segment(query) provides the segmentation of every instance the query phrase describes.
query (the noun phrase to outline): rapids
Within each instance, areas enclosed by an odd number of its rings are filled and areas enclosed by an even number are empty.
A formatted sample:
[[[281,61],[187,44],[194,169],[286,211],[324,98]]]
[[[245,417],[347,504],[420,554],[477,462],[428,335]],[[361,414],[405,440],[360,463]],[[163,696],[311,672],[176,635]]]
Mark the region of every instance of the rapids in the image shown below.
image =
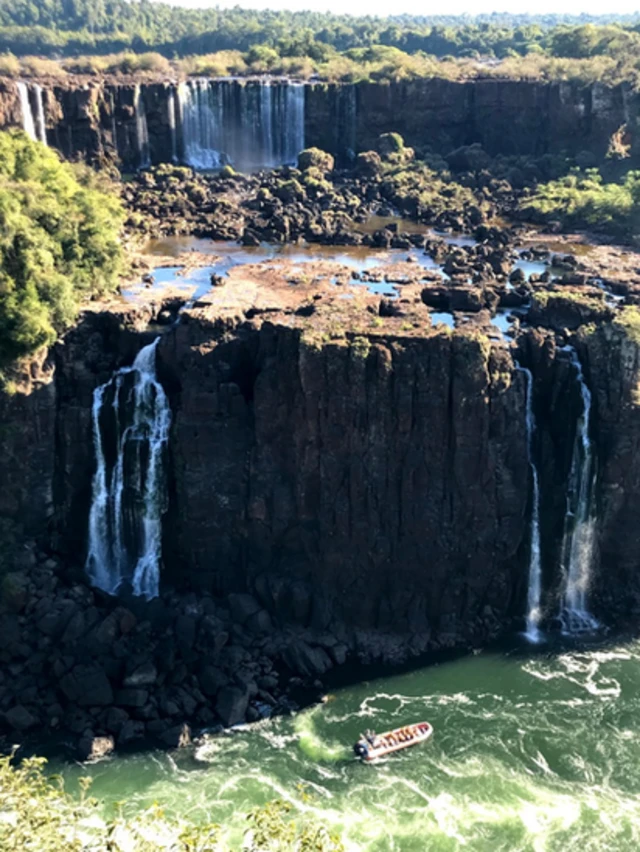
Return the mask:
[[[373,669],[360,674],[371,679],[336,689],[328,702],[287,718],[276,718],[210,738],[192,749],[172,753],[154,752],[125,755],[92,765],[66,765],[62,770],[71,789],[82,775],[93,776],[92,792],[109,810],[122,801],[126,815],[157,802],[171,812],[196,820],[215,820],[226,826],[228,847],[240,849],[245,814],[251,807],[277,797],[291,801],[297,811],[310,814],[340,831],[347,850],[418,852],[466,849],[490,852],[588,852],[636,850],[640,841],[640,733],[636,727],[640,711],[640,641],[627,644],[547,647],[540,651],[520,646],[503,651],[491,651],[388,676]],[[424,718],[436,727],[433,740],[370,766],[352,759],[350,748],[362,729],[370,727],[380,731]]]

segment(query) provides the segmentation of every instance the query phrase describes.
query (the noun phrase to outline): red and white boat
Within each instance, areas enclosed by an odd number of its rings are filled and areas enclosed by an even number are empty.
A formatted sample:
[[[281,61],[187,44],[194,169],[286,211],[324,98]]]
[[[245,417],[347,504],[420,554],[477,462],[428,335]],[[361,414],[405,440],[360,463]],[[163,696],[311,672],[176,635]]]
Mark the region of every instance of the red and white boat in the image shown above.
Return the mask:
[[[420,722],[409,725],[381,734],[376,734],[372,732],[365,732],[354,745],[354,753],[365,762],[370,762],[387,755],[424,742],[430,739],[433,734],[433,728],[428,722]]]

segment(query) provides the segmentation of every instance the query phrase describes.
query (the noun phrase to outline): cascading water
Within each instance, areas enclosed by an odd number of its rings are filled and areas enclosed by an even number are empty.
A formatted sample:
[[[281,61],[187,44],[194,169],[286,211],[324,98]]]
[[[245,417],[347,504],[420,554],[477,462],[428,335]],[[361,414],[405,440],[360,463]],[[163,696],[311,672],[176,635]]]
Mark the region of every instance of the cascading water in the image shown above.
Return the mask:
[[[213,169],[229,163],[241,169],[269,168],[296,162],[297,155],[304,147],[304,117],[305,85],[286,81],[279,82],[267,81],[241,83],[237,81],[200,79],[181,83],[177,90],[179,122],[181,131],[183,159],[187,164],[200,169]]]
[[[178,162],[177,137],[176,133],[177,119],[177,97],[175,89],[171,89],[168,98],[168,116],[171,139],[171,156],[173,164]]]
[[[47,139],[43,97],[43,90],[41,86],[35,84],[34,91],[36,103],[36,109],[35,126],[37,139],[44,144],[47,145]]]
[[[89,537],[86,571],[92,584],[114,596],[125,582],[130,583],[134,594],[149,599],[158,596],[161,558],[161,519],[168,506],[164,470],[164,456],[168,442],[171,413],[166,395],[156,376],[156,350],[160,337],[139,352],[132,366],[118,370],[107,383],[96,388],[93,399],[93,431],[96,462],[89,522]]]
[[[592,397],[584,379],[582,365],[574,348],[568,346],[566,351],[571,352],[571,362],[575,368],[582,398],[583,410],[577,424],[570,474],[562,551],[562,566],[565,583],[561,613],[561,622],[565,633],[576,633],[595,630],[599,624],[588,611],[587,600],[591,577],[596,521],[593,503],[593,496],[595,480],[595,466],[592,445],[589,434],[589,426]]]
[[[142,169],[149,167],[151,163],[150,156],[150,148],[146,112],[144,101],[140,86],[138,84],[135,89],[134,98],[134,104],[136,124],[136,132],[138,155],[138,167]]]
[[[540,502],[539,476],[537,466],[534,459],[533,444],[535,429],[535,419],[533,409],[533,377],[530,370],[519,365],[516,369],[524,374],[526,379],[526,419],[529,459],[533,485],[531,523],[531,536],[527,604],[526,629],[525,636],[530,642],[535,643],[539,642],[541,638],[539,626],[541,615],[541,548],[539,514]]]
[[[20,101],[22,116],[23,130],[32,140],[37,141],[36,128],[29,97],[29,91],[27,85],[23,82],[18,82],[17,87]]]
[[[37,85],[33,85],[31,91],[25,82],[18,82],[17,86],[21,108],[22,115],[23,129],[32,140],[40,142],[47,146],[47,138],[43,94],[43,90],[41,86]],[[35,116],[33,110],[30,94],[35,102]]]

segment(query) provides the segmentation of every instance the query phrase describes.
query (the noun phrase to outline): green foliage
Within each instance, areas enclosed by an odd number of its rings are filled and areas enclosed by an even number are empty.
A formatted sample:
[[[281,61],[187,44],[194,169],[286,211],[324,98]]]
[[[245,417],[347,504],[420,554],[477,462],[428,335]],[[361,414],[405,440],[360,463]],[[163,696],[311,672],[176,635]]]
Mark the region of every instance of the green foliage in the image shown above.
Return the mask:
[[[410,79],[439,76],[454,79],[472,76],[513,76],[519,79],[634,80],[640,79],[640,30],[637,16],[589,17],[489,15],[463,19],[445,15],[377,17],[233,8],[193,8],[143,0],[3,0],[0,4],[0,51],[16,54],[7,60],[0,56],[0,73],[12,76],[47,73],[41,57],[67,57],[61,69],[81,73],[166,73],[169,58],[182,57],[175,69],[187,74],[281,74],[306,78],[318,73],[323,79],[347,82]],[[17,67],[15,56],[39,58]],[[500,60],[498,65],[486,63],[485,59]]]
[[[122,264],[122,252],[119,236],[123,215],[119,199],[108,192],[94,173],[63,163],[55,152],[29,139],[22,133],[0,133],[0,362],[22,356],[54,341],[58,333],[74,321],[81,299],[116,288]]]
[[[299,181],[294,178],[293,179],[281,181],[275,191],[275,195],[286,204],[297,200],[301,200],[305,198],[305,190]]]
[[[382,159],[376,151],[366,151],[357,155],[356,162],[356,170],[358,174],[364,177],[373,177],[382,173],[383,169]]]
[[[376,149],[382,158],[388,158],[390,155],[403,153],[404,147],[404,141],[401,135],[395,132],[391,132],[381,134],[376,141]]]
[[[227,179],[231,179],[236,177],[237,173],[231,165],[227,164],[220,169],[220,177]]]
[[[615,317],[614,326],[622,330],[626,335],[635,345],[640,347],[640,308],[637,306],[624,306],[616,312]]]
[[[152,808],[129,820],[120,817],[109,822],[100,817],[97,801],[86,796],[91,779],[83,779],[82,794],[78,800],[64,792],[60,779],[47,777],[44,771],[46,760],[32,757],[12,767],[10,757],[0,757],[0,849],[41,852],[88,852],[108,849],[114,852],[157,852],[160,848],[172,852],[224,852],[229,849],[222,839],[220,826],[214,824],[196,825],[167,817],[159,807]],[[345,847],[325,827],[309,821],[298,822],[294,817],[291,804],[276,801],[254,810],[247,817],[249,824],[243,848],[251,852],[342,852]]]
[[[298,169],[303,170],[314,168],[324,174],[332,172],[335,164],[334,159],[332,155],[317,148],[309,148],[300,152],[298,156]]]
[[[573,169],[570,174],[557,180],[553,180],[538,187],[534,195],[522,202],[522,210],[527,215],[537,220],[559,219],[566,227],[585,227],[626,236],[632,236],[640,233],[640,171],[629,171],[620,182],[605,183],[597,169]]]

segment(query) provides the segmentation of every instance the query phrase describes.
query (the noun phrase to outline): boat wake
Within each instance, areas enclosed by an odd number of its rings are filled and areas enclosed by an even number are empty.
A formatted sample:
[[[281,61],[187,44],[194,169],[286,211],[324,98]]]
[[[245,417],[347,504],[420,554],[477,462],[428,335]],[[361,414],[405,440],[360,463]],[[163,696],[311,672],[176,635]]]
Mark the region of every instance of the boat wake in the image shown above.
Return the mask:
[[[323,704],[302,712],[294,720],[294,729],[298,737],[298,744],[305,756],[318,761],[337,762],[351,757],[351,749],[342,744],[323,740],[316,730],[315,719],[323,709]]]

